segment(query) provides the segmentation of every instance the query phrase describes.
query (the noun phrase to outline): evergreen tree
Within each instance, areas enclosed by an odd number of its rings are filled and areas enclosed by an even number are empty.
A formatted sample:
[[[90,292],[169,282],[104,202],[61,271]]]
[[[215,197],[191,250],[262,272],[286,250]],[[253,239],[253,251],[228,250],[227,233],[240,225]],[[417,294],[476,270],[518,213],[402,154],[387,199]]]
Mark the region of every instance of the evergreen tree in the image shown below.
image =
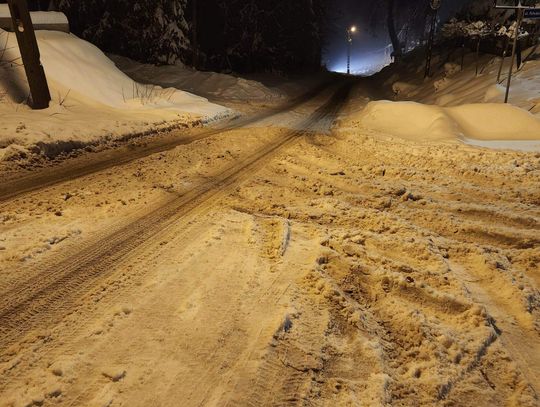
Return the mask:
[[[97,45],[105,51],[127,56],[143,62],[172,64],[179,61],[192,63],[196,52],[199,67],[207,69],[245,72],[262,71],[301,71],[317,69],[320,65],[321,47],[325,5],[330,0],[206,0],[202,1],[186,0],[53,0],[55,7],[68,15],[73,32]],[[197,52],[191,48],[189,38],[197,38]]]
[[[67,14],[74,32],[97,45],[105,51],[117,53],[145,62],[171,64],[185,60],[190,52],[190,46],[188,37],[189,28],[184,16],[187,0],[56,0],[56,7]]]

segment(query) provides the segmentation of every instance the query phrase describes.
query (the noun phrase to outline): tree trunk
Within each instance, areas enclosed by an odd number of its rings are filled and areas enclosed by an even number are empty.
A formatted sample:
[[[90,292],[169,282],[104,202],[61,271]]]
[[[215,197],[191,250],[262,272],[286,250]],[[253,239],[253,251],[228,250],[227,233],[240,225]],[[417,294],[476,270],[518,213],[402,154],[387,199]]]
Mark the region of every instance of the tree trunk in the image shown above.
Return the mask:
[[[480,49],[481,45],[481,36],[478,37],[476,52],[476,76],[478,76],[479,66]]]
[[[497,83],[500,83],[501,77],[502,72],[504,63],[508,48],[509,43],[509,39],[506,35],[505,38],[503,47],[504,47],[502,55],[501,62],[499,67],[497,79]]]
[[[192,64],[195,69],[198,69],[199,61],[199,57],[198,34],[198,0],[192,0],[192,47],[193,57]]]

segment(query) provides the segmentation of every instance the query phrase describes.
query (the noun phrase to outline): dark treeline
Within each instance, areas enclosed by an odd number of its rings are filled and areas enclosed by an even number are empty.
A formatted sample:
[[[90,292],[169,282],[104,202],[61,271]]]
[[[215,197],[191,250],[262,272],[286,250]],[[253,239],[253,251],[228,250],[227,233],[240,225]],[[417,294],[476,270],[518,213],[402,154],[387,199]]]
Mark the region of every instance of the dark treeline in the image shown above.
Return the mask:
[[[214,69],[248,71],[272,70],[297,71],[311,70],[319,67],[321,59],[322,33],[324,18],[324,0],[190,0],[196,3],[198,20],[199,48],[201,52],[200,63]]]
[[[239,72],[278,71],[286,72],[315,70],[320,67],[325,3],[330,0],[102,0],[52,0],[50,7],[65,12],[68,16],[73,32],[98,46],[105,51],[130,57],[141,62],[171,64],[180,62],[189,65],[196,65],[201,69]],[[43,9],[45,1],[32,1]]]

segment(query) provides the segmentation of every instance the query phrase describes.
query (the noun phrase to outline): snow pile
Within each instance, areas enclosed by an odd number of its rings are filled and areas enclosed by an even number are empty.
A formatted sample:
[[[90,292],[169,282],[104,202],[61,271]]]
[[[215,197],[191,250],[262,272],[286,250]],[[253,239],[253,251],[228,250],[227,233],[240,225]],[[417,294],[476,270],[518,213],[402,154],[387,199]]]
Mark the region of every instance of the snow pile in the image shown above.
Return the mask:
[[[29,94],[27,82],[14,34],[0,30],[0,43],[5,46],[0,63],[0,113],[4,117],[0,126],[0,149],[13,144],[27,146],[39,143],[57,143],[61,141],[95,142],[101,138],[113,139],[127,134],[147,131],[173,122],[186,124],[198,121],[210,121],[231,113],[224,107],[209,103],[207,99],[174,89],[164,89],[158,86],[138,84],[124,74],[97,47],[72,35],[60,32],[36,31],[42,60],[53,101],[50,108],[42,111],[31,111],[24,102]]]
[[[453,138],[458,134],[459,130],[456,125],[452,122],[442,109],[434,106],[429,106],[411,102],[400,102],[379,101],[375,102],[370,102],[357,118],[356,122],[361,124],[362,127],[387,134],[409,139],[422,140],[437,140]]]
[[[478,61],[478,76],[476,72],[476,55],[473,51],[465,54],[461,70],[461,50],[448,49],[443,51],[443,55],[435,55],[432,67],[433,74],[431,78],[425,79],[423,73],[425,65],[425,55],[421,53],[410,56],[399,65],[393,65],[379,75],[379,79],[386,86],[387,98],[393,95],[395,100],[413,100],[418,102],[443,106],[458,106],[464,104],[485,103],[504,103],[505,86],[511,58],[506,58],[501,69],[501,58],[490,55],[481,55]],[[513,75],[509,102],[536,115],[540,115],[540,53],[532,49],[523,51],[523,58],[527,58],[526,62]],[[407,89],[414,89],[414,92],[401,91],[396,93],[396,88],[403,90],[403,83],[407,83]],[[499,69],[501,73],[499,78]]]
[[[540,54],[534,49],[524,50],[523,57],[525,62],[513,76],[509,104],[504,105],[505,87],[511,58],[506,58],[503,64],[501,58],[483,54],[477,59],[476,52],[467,52],[462,55],[461,49],[442,49],[442,54],[434,55],[432,67],[433,76],[424,79],[425,55],[420,52],[408,54],[400,64],[394,64],[379,74],[376,79],[382,86],[383,98],[418,103],[380,103],[370,105],[364,114],[355,111],[349,117],[353,125],[372,129],[380,133],[385,133],[412,140],[460,140],[467,143],[487,147],[540,151]]]
[[[72,35],[56,32],[43,32],[38,34],[41,58],[47,76],[53,84],[52,88],[63,93],[68,91],[92,102],[96,102],[120,109],[172,109],[178,112],[207,116],[219,113],[223,108],[208,103],[206,99],[184,92],[171,89],[166,89],[156,86],[150,87],[136,83],[116,67],[114,63],[109,59],[95,46]]]
[[[369,103],[365,109],[352,120],[353,126],[367,129],[415,141],[433,141],[467,139],[490,140],[540,140],[540,118],[514,106],[501,104],[473,104],[447,108],[410,102],[399,102],[379,101]]]
[[[522,109],[511,105],[503,104],[483,103],[485,104],[474,104],[448,108],[444,109],[447,113],[460,127],[464,136],[469,138],[485,140],[540,140],[540,118]]]
[[[211,98],[238,101],[270,101],[284,98],[283,93],[276,89],[269,88],[259,82],[248,80],[230,75],[211,72],[202,72],[186,68],[180,65],[170,65],[158,66],[138,63],[128,58],[117,56],[111,56],[111,58],[121,70],[137,81],[144,83],[152,83],[166,87],[171,87],[188,91],[200,95]]]

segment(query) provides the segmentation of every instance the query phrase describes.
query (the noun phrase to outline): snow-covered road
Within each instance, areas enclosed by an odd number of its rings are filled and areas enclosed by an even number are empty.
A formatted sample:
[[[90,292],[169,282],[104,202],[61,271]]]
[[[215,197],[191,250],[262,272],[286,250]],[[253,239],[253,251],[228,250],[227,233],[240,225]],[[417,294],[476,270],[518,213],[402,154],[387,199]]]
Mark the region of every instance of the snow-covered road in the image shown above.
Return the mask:
[[[335,84],[265,119],[205,133],[139,140],[128,155],[124,148],[85,155],[56,165],[41,179],[14,165],[4,164],[3,180],[15,179],[0,206],[0,405],[178,406],[325,405],[419,405],[538,406],[540,303],[538,266],[540,262],[540,154],[481,149],[454,142],[416,142],[349,125],[351,114],[369,101],[377,90],[369,80],[353,91],[354,100],[347,101],[348,85]],[[340,112],[345,114],[333,130],[328,130]]]

